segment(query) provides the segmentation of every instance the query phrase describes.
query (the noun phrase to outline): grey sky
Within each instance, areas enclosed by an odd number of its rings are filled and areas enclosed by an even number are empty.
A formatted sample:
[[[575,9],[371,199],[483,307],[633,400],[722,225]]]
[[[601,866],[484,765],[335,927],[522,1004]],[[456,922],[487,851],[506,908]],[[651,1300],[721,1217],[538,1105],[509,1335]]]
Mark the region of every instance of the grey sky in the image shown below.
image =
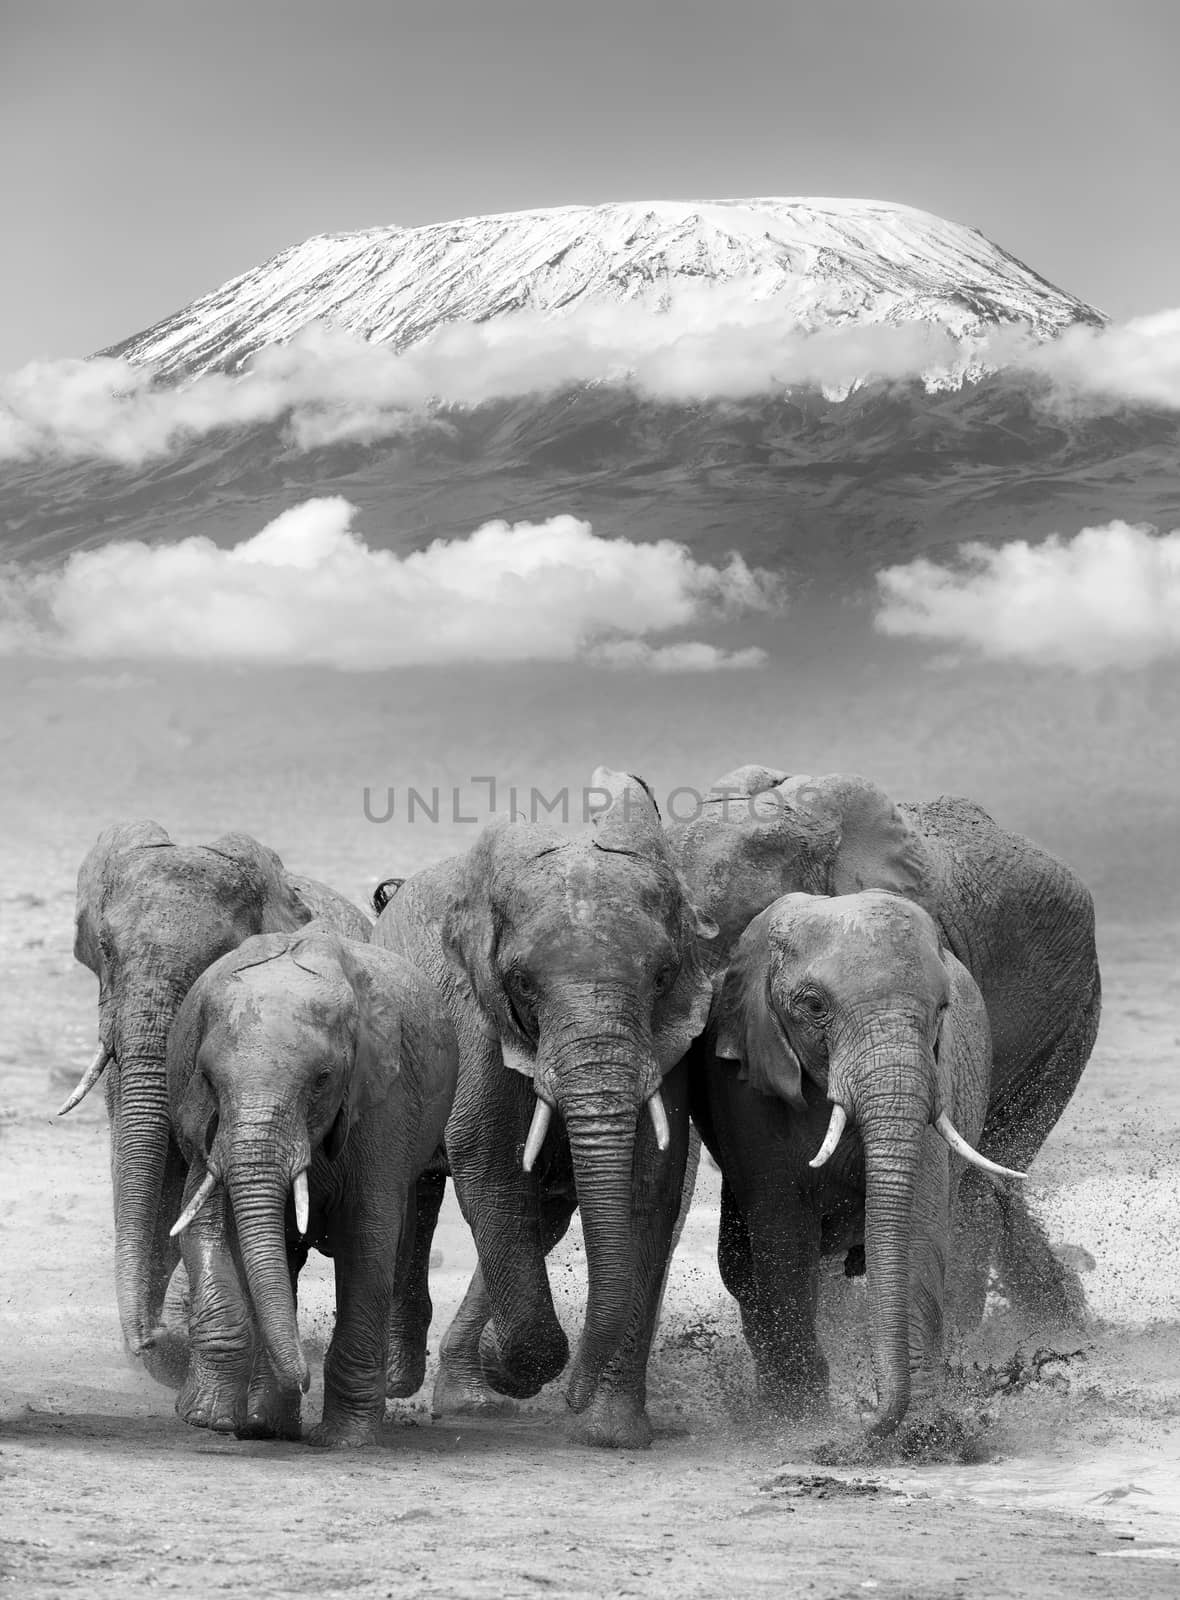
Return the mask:
[[[976,226],[1045,275],[1119,317],[1180,303],[1180,121],[1174,93],[1180,58],[1180,6],[1173,0],[733,0],[577,0],[314,0],[0,0],[0,138],[5,246],[0,281],[0,371],[32,358],[87,353],[145,325],[309,233],[396,222],[408,225],[482,212],[607,199],[785,194],[846,195],[903,201]]]

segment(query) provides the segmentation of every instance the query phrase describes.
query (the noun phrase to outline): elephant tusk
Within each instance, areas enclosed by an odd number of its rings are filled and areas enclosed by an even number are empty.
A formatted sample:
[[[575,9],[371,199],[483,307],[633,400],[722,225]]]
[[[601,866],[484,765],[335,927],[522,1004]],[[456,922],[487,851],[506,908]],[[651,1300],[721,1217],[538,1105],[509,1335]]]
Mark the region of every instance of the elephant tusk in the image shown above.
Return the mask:
[[[170,1237],[176,1237],[192,1223],[218,1182],[217,1174],[209,1171],[176,1222],[170,1230]]]
[[[78,1084],[56,1114],[60,1117],[66,1115],[80,1103],[99,1080],[113,1056],[106,1046],[100,1046],[91,1064],[87,1067]]]
[[[307,1234],[309,1223],[309,1195],[306,1167],[294,1176],[293,1192],[296,1224],[298,1232],[302,1236]]]
[[[809,1162],[809,1167],[815,1169],[822,1167],[835,1151],[847,1123],[847,1115],[841,1104],[835,1103],[832,1108],[828,1129],[818,1152]]]
[[[999,1176],[1022,1180],[1026,1178],[1026,1174],[994,1163],[975,1151],[958,1132],[946,1112],[941,1112],[936,1120],[935,1127],[950,1148],[971,1164],[983,1171]]]
[[[538,1096],[535,1106],[522,1157],[522,1168],[525,1173],[531,1172],[538,1157],[546,1136],[552,1116],[552,1107],[543,1099]]]
[[[657,1086],[647,1101],[658,1149],[662,1152],[667,1150],[670,1142],[670,1129],[660,1090]]]

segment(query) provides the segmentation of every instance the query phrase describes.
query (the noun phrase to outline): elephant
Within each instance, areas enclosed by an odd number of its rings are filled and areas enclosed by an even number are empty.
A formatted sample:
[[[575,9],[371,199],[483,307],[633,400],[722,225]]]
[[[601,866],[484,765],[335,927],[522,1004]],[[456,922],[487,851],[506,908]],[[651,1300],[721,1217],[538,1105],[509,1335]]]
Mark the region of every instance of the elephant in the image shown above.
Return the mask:
[[[991,1041],[986,1009],[973,978],[942,942],[934,919],[917,904],[888,891],[870,890],[829,897],[790,892],[753,918],[741,935],[690,1084],[693,1116],[723,1175],[718,1257],[723,1282],[739,1303],[744,1332],[755,1361],[762,1400],[790,1416],[826,1405],[828,1370],[815,1330],[821,1255],[864,1252],[879,1398],[868,1431],[882,1436],[895,1430],[911,1406],[934,1400],[941,1374],[945,1280],[957,1191],[967,1161],[1001,1176],[1021,1177],[978,1157],[971,1145],[983,1128],[989,1092]]]
[[[928,803],[898,805],[872,780],[854,775],[798,776],[752,764],[735,770],[715,783],[689,820],[668,825],[671,852],[694,900],[720,927],[720,936],[700,952],[719,989],[745,926],[786,891],[839,895],[867,888],[891,889],[931,913],[945,945],[974,978],[987,1008],[993,1055],[989,1095],[979,1146],[982,1155],[1005,1167],[1026,1171],[1073,1095],[1094,1046],[1102,1007],[1092,897],[1071,869],[1021,836],[1004,830],[972,800],[944,796]],[[1085,1298],[1076,1272],[1054,1255],[1041,1225],[1018,1190],[996,1188],[971,1170],[961,1183],[960,1209],[972,1222],[954,1302],[955,1319],[964,1332],[981,1321],[992,1265],[1014,1304],[1040,1325],[1073,1326],[1085,1321]]]
[[[395,1314],[388,1393],[412,1395],[423,1381],[430,1306],[424,1267],[448,1169],[477,1247],[479,1269],[441,1345],[433,1408],[437,1415],[491,1411],[535,1394],[566,1367],[570,1348],[553,1306],[545,1259],[580,1207],[588,1269],[588,1295],[581,1338],[565,1391],[577,1438],[608,1447],[645,1447],[653,1437],[646,1411],[646,1366],[683,1191],[690,1128],[683,1056],[707,1019],[713,991],[697,953],[716,929],[692,905],[674,868],[655,802],[641,778],[598,768],[592,781],[609,799],[585,837],[532,821],[492,821],[467,853],[412,875],[387,901],[373,931],[373,942],[408,956],[438,985],[455,1024],[461,1050],[458,1087],[445,1138],[446,1161],[419,1183],[417,1260]]]
[[[189,1166],[184,1209],[171,1232],[180,1235],[191,1295],[189,1368],[175,1405],[189,1424],[250,1438],[300,1438],[300,1398],[310,1379],[295,1320],[297,1277],[313,1245],[334,1260],[337,1316],[325,1362],[323,1418],[308,1437],[315,1446],[337,1447],[372,1443],[384,1413],[388,1336],[398,1255],[416,1182],[440,1143],[457,1081],[458,1050],[454,1030],[437,991],[417,969],[388,950],[341,936],[325,923],[313,922],[293,932],[255,934],[215,962],[194,982],[170,1030],[167,1059],[168,1100],[178,1143]]]
[[[99,979],[98,1052],[58,1114],[68,1114],[104,1076],[110,1127],[118,1309],[125,1347],[160,1381],[175,1386],[187,1357],[160,1325],[165,1293],[180,1255],[167,1230],[178,1209],[185,1168],[171,1131],[166,1094],[165,1053],[169,1026],[194,980],[215,960],[254,933],[292,931],[318,917],[329,917],[343,933],[365,940],[370,919],[328,886],[288,873],[277,854],[244,833],[229,833],[206,845],[176,845],[156,821],[142,820],[107,827],[84,859],[78,877],[74,956]]]

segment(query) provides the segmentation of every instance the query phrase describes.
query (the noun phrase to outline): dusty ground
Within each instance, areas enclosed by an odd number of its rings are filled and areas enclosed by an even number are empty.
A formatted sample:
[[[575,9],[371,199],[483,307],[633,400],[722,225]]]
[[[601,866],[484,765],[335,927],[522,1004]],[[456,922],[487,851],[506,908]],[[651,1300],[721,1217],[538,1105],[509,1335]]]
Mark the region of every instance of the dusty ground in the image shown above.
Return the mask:
[[[0,1324],[0,1574],[12,1594],[237,1593],[322,1596],[643,1595],[1117,1596],[1176,1594],[1180,1583],[1180,1086],[1173,1067],[1180,1026],[1171,944],[1139,928],[1105,929],[1106,1023],[1087,1081],[1035,1170],[1033,1193],[1056,1238],[1085,1249],[1096,1263],[1084,1279],[1098,1323],[1034,1378],[1033,1347],[998,1304],[978,1345],[955,1359],[992,1367],[955,1404],[985,1460],[822,1467],[812,1458],[817,1436],[763,1426],[752,1412],[748,1363],[715,1271],[716,1175],[706,1174],[673,1271],[651,1385],[657,1443],[645,1455],[595,1454],[564,1442],[559,1393],[548,1394],[516,1420],[495,1425],[433,1426],[422,1402],[400,1408],[378,1449],[327,1458],[299,1446],[235,1443],[184,1428],[172,1414],[171,1395],[122,1360],[114,1311],[105,1119],[99,1096],[59,1124],[51,1114],[91,1051],[95,983],[70,958],[71,878],[0,889],[0,952],[7,977],[0,1031]],[[855,1399],[866,1390],[859,1286],[832,1279],[824,1305],[840,1418],[833,1431],[847,1446],[856,1440]],[[472,1264],[470,1241],[450,1203],[437,1237],[435,1343]],[[310,1271],[303,1312],[310,1350],[321,1352],[332,1315],[322,1263]],[[562,1308],[575,1318],[582,1263],[572,1236],[554,1272]]]

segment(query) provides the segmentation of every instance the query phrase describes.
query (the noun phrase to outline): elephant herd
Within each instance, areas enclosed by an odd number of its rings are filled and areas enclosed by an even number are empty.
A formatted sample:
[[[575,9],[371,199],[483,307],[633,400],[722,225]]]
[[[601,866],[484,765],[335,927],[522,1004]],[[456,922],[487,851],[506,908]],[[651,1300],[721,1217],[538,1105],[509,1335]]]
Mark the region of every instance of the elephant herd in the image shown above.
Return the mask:
[[[904,806],[860,776],[805,778],[748,765],[719,779],[689,822],[666,824],[642,779],[598,768],[592,781],[610,798],[585,834],[518,819],[489,823],[467,852],[377,889],[377,922],[243,833],[184,847],[147,820],[107,828],[79,869],[75,955],[99,977],[98,1054],[62,1111],[104,1079],[111,1135],[118,1308],[125,1344],[157,1379],[178,1388],[177,1414],[191,1425],[254,1438],[298,1438],[309,1373],[296,1322],[297,1278],[312,1246],[334,1259],[337,1321],[325,1359],[323,1418],[305,1437],[328,1447],[371,1443],[389,1398],[414,1395],[425,1381],[431,1242],[449,1175],[478,1252],[478,1268],[440,1347],[434,1414],[494,1414],[567,1372],[565,1395],[580,1440],[619,1448],[650,1443],[645,1376],[671,1253],[691,1190],[698,1134],[723,1174],[717,1264],[740,1312],[764,1406],[793,1417],[825,1406],[828,1370],[815,1331],[821,1257],[840,1254],[849,1275],[865,1274],[878,1399],[865,1424],[883,1435],[936,1400],[946,1328],[978,1325],[993,1272],[1009,1297],[1060,1323],[1085,1313],[1077,1275],[1056,1258],[1017,1185],[1072,1095],[1093,1046],[1101,1006],[1091,898],[1072,871],[961,798]],[[545,1261],[579,1209],[589,1277],[583,1324],[573,1357],[555,1311]]]

